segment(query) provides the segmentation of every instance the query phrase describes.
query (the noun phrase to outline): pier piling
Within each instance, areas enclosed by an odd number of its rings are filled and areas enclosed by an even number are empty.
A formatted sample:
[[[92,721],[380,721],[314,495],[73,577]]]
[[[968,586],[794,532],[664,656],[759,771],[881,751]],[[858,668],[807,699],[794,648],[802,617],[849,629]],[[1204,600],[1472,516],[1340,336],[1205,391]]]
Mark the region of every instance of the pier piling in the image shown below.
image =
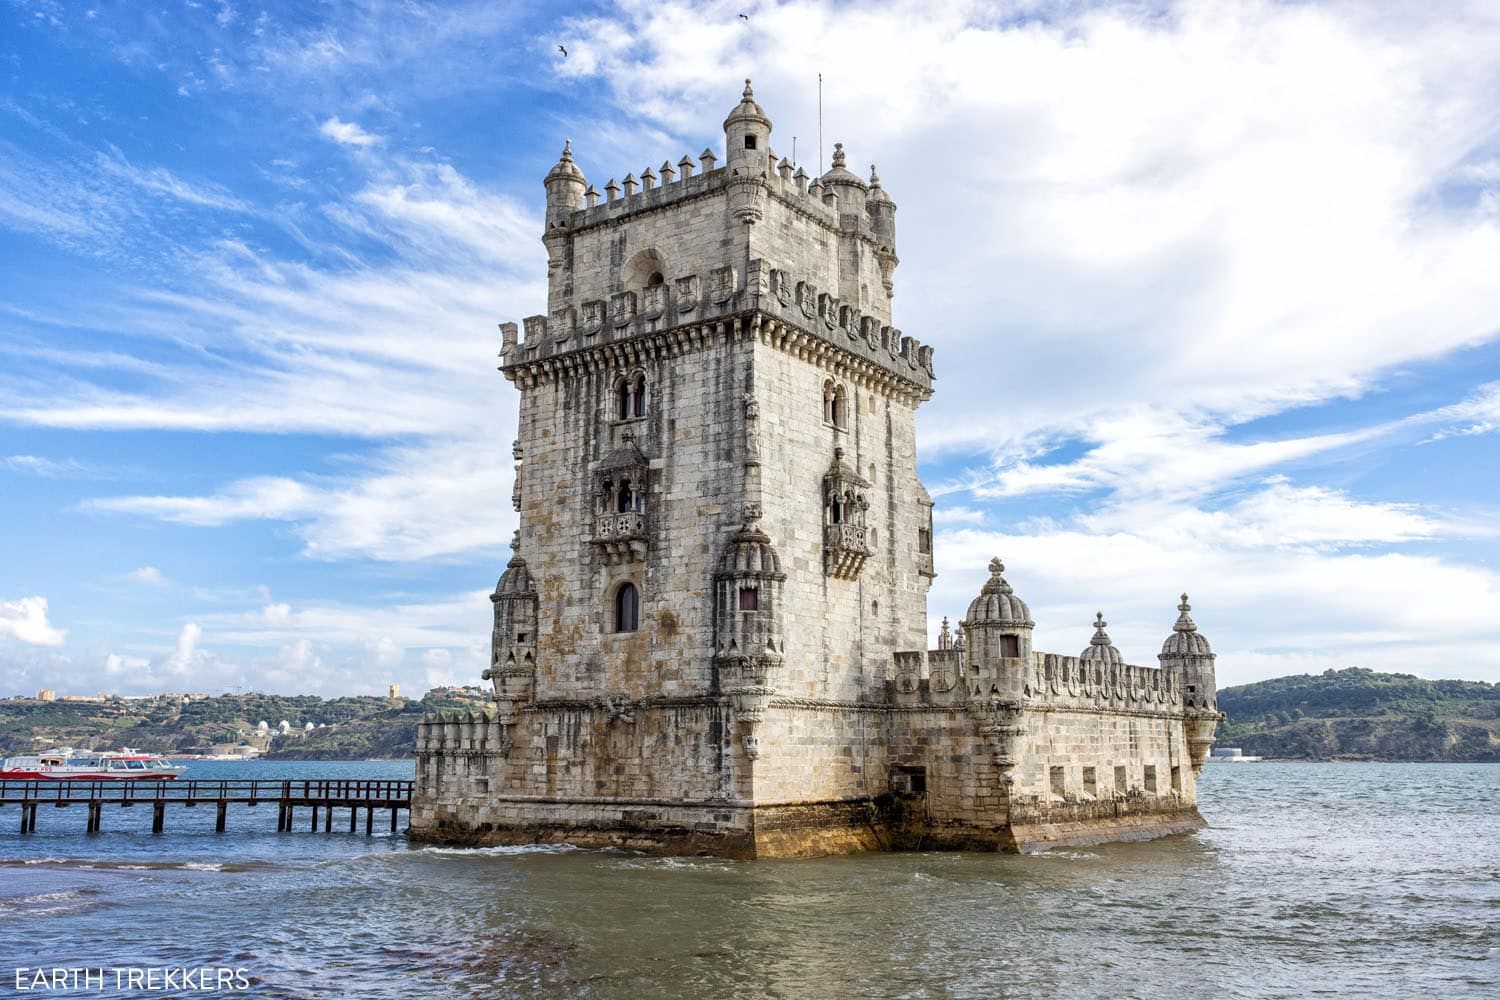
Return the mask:
[[[215,833],[226,833],[229,806],[242,805],[253,807],[263,800],[277,801],[277,832],[288,833],[294,829],[296,806],[310,807],[309,832],[318,832],[321,808],[324,833],[332,833],[334,809],[349,808],[349,834],[357,834],[360,808],[365,809],[365,835],[373,835],[375,809],[390,809],[390,831],[398,832],[398,811],[411,808],[413,781],[335,780],[233,780],[143,780],[81,781],[0,780],[0,806],[19,805],[21,814],[20,833],[35,833],[37,807],[45,802],[61,810],[77,803],[86,806],[85,832],[96,835],[102,831],[102,815],[105,804],[128,808],[138,803],[152,806],[152,834],[164,834],[168,806],[195,807],[199,802],[215,804]]]

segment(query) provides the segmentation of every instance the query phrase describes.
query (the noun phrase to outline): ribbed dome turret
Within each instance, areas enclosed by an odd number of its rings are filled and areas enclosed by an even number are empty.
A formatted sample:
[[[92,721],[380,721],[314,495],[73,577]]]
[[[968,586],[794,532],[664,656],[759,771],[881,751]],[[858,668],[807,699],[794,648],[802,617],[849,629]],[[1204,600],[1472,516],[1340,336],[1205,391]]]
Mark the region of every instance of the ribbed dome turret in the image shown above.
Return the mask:
[[[725,547],[719,562],[718,573],[721,577],[744,577],[751,576],[784,580],[778,556],[769,537],[752,521],[747,521]]]
[[[997,557],[990,562],[991,577],[984,585],[978,597],[970,604],[965,622],[966,628],[978,625],[996,625],[1017,628],[1033,628],[1034,624],[1027,604],[1014,594],[1012,587],[1003,577],[1004,565]]]
[[[581,183],[586,181],[585,176],[575,163],[571,151],[571,140],[565,140],[565,145],[559,160],[544,178],[544,183],[560,179],[576,180]]]
[[[1120,666],[1124,664],[1123,656],[1112,643],[1105,629],[1107,625],[1101,613],[1096,613],[1095,632],[1089,646],[1078,656],[1081,661],[1109,666]]]
[[[1203,656],[1212,655],[1209,641],[1198,631],[1195,623],[1189,614],[1191,607],[1188,601],[1188,595],[1184,593],[1178,606],[1179,616],[1173,627],[1173,632],[1164,643],[1162,650],[1162,656]]]
[[[494,593],[501,596],[527,594],[534,592],[534,583],[525,560],[517,554],[512,556],[505,571],[501,574]]]

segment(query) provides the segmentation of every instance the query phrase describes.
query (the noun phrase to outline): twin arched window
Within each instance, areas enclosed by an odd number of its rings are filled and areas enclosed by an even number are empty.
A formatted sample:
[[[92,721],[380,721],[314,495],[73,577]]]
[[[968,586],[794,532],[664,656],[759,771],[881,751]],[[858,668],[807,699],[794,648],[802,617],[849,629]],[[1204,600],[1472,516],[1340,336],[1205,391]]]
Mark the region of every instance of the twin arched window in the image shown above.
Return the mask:
[[[849,406],[847,392],[844,386],[831,380],[827,380],[824,384],[823,401],[823,418],[825,422],[841,429],[847,429]]]
[[[641,484],[634,483],[628,478],[623,478],[617,485],[611,480],[606,479],[602,484],[600,500],[601,513],[619,513],[642,512],[644,508],[644,500],[641,490]]]
[[[639,627],[639,595],[634,583],[625,582],[616,591],[614,602],[614,632],[619,633],[636,631]]]
[[[615,414],[617,419],[622,420],[644,417],[646,413],[646,382],[644,373],[637,372],[628,377],[622,376],[615,382]]]

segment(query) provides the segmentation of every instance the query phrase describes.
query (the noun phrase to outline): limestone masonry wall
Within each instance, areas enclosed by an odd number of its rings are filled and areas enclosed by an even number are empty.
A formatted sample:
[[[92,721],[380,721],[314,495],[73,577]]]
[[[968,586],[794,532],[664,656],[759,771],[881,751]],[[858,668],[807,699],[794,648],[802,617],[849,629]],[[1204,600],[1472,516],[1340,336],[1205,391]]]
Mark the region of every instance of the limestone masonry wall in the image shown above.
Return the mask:
[[[954,629],[944,617],[936,650],[928,648],[927,593],[934,575],[932,500],[917,476],[916,411],[934,392],[935,351],[892,325],[896,206],[875,175],[855,176],[838,144],[829,170],[816,178],[771,150],[771,123],[748,85],[725,121],[723,159],[710,150],[593,187],[567,146],[546,179],[547,312],[501,326],[501,371],[521,396],[512,501],[520,517],[513,553],[492,594],[492,713],[431,716],[419,725],[412,838],[459,843],[564,842],[751,858],[872,849],[1013,850],[1178,833],[1199,826],[1195,783],[1217,726],[1213,653],[1191,618],[1185,594],[1155,667],[1127,664],[1098,616],[1089,646],[1075,657],[1033,650],[1031,612],[993,560],[989,578]]]

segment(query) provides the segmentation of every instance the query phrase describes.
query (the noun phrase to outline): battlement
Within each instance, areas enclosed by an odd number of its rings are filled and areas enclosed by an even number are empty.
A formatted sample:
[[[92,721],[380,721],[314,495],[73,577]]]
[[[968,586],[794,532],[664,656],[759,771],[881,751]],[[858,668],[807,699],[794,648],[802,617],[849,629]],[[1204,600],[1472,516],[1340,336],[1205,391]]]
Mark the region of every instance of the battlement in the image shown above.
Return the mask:
[[[808,174],[803,166],[769,151],[764,162],[747,175],[735,168],[717,165],[718,158],[707,148],[697,157],[697,165],[685,154],[675,168],[669,159],[656,168],[647,167],[638,175],[628,172],[620,183],[612,176],[601,191],[591,184],[583,191],[581,207],[574,207],[566,217],[566,228],[575,232],[620,221],[629,216],[673,207],[688,200],[725,193],[732,182],[748,176],[764,183],[768,195],[793,210],[802,213],[832,232],[852,232],[873,243],[879,237],[863,191],[856,197],[840,198],[841,185],[825,184],[815,175]]]
[[[866,315],[810,282],[761,260],[751,260],[747,274],[728,264],[703,274],[676,275],[636,292],[626,291],[554,310],[550,316],[538,315],[524,318],[524,331],[514,323],[501,323],[501,369],[510,379],[526,366],[614,343],[633,340],[756,311],[827,346],[874,364],[912,385],[924,399],[931,391],[934,372],[934,349],[873,316]]]
[[[1014,700],[1029,710],[1064,708],[1169,715],[1181,714],[1184,708],[1179,679],[1171,669],[1125,664],[1108,665],[1087,661],[1079,657],[1035,651],[1025,658],[1001,658],[989,666],[970,661],[963,649],[944,649],[894,653],[894,701],[904,705],[958,705],[993,699]]]

